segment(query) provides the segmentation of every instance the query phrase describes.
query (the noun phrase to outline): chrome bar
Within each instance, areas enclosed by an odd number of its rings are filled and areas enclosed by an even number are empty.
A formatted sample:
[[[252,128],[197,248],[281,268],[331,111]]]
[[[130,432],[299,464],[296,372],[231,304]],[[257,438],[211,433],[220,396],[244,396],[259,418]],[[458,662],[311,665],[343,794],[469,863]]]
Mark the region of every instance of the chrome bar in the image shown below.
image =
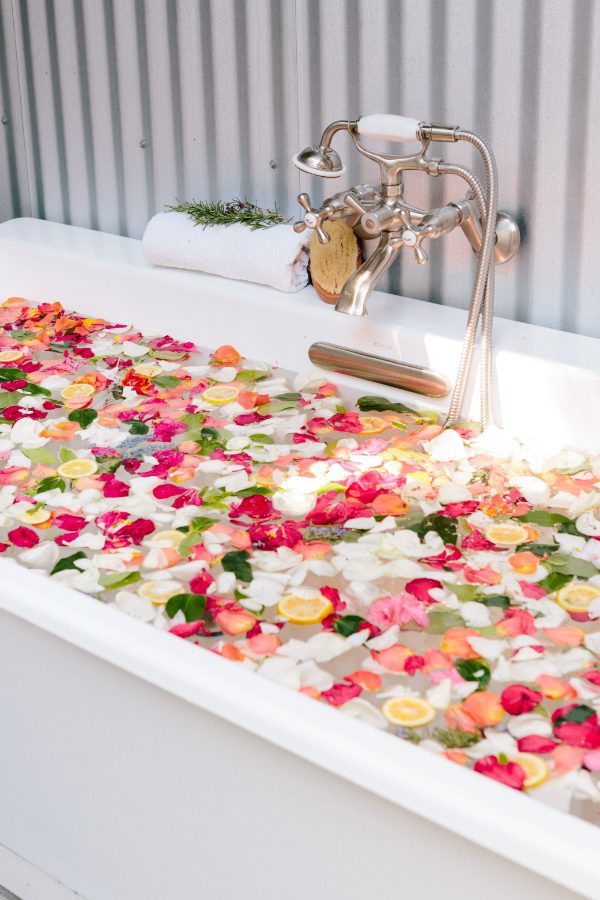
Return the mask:
[[[311,362],[324,369],[405,390],[428,397],[443,398],[450,393],[450,384],[443,374],[431,369],[413,364],[406,363],[323,342],[318,342],[311,345],[308,352]]]

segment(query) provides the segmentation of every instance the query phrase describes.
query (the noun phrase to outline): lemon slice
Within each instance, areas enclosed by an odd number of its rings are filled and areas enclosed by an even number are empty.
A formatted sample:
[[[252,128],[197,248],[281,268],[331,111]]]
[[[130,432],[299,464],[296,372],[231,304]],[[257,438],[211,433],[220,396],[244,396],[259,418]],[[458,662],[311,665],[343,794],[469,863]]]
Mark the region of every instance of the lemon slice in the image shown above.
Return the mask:
[[[310,625],[318,623],[333,612],[333,607],[330,601],[320,594],[308,599],[299,597],[294,595],[287,595],[282,598],[277,607],[277,612],[291,623],[301,625]]]
[[[149,363],[140,364],[133,367],[133,371],[138,375],[151,378],[161,374],[162,370],[159,366]]]
[[[509,757],[510,761],[518,764],[524,770],[526,777],[523,787],[527,789],[536,787],[543,783],[548,777],[548,768],[546,762],[540,757],[534,754],[525,752],[518,753]]]
[[[14,362],[22,358],[24,355],[23,351],[19,350],[8,350],[0,352],[0,362],[5,363]]]
[[[154,544],[164,547],[168,546],[176,549],[184,538],[185,534],[174,529],[172,530],[165,530],[158,532],[156,532],[149,537],[147,543]]]
[[[514,546],[526,542],[530,537],[529,531],[524,526],[514,523],[506,522],[493,525],[484,532],[487,539],[500,546]]]
[[[600,597],[600,589],[594,585],[583,583],[572,583],[567,585],[558,591],[556,598],[557,603],[564,609],[571,612],[579,612],[584,613],[588,612],[591,603]]]
[[[435,718],[436,710],[429,702],[419,697],[392,697],[385,702],[382,708],[383,715],[393,724],[409,728],[415,728],[423,726],[429,723]]]
[[[90,384],[83,382],[78,382],[66,386],[61,392],[61,396],[66,400],[84,400],[90,398],[95,392],[95,388]]]
[[[389,423],[384,419],[380,417],[370,416],[361,416],[360,421],[362,428],[360,433],[363,435],[370,435],[379,434],[386,430],[389,426]]]
[[[426,472],[422,470],[418,470],[409,473],[409,478],[430,487],[432,482],[431,476]]]
[[[137,589],[138,595],[150,601],[155,605],[162,605],[167,603],[170,598],[183,592],[183,587],[181,583],[173,580],[167,580],[163,581],[151,581],[143,582]]]
[[[383,451],[383,455],[384,459],[389,459],[399,461],[419,462],[426,463],[431,463],[431,456],[421,451],[411,450],[393,447],[389,447],[387,450]]]
[[[58,467],[57,474],[62,477],[72,479],[76,479],[90,476],[96,472],[98,468],[98,464],[95,460],[87,459],[77,459],[69,460]]]
[[[48,521],[51,517],[51,512],[42,508],[37,509],[33,508],[25,510],[16,517],[22,522],[31,525],[37,525]]]
[[[236,399],[241,389],[237,386],[226,384],[216,385],[207,388],[201,395],[202,399],[209,403],[216,405],[223,405],[231,402]]]

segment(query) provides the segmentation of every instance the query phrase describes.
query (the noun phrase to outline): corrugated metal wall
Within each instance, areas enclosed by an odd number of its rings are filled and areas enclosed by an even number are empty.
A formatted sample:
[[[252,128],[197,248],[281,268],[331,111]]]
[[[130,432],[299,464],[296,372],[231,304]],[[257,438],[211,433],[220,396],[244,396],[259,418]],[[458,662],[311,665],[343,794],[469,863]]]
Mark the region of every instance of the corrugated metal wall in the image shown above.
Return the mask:
[[[600,336],[600,3],[593,0],[119,0],[0,0],[0,217],[31,215],[139,237],[149,216],[176,198],[245,196],[296,214],[295,195],[301,187],[322,198],[323,183],[297,173],[288,160],[299,148],[316,141],[327,121],[384,110],[460,124],[488,136],[498,158],[502,207],[519,215],[525,240],[519,257],[498,271],[498,310],[501,315]],[[409,253],[389,276],[388,290],[464,307],[468,301],[473,258],[460,233],[432,246],[429,265],[417,268]],[[407,178],[406,197],[417,203],[434,203],[463,187],[413,175]],[[335,140],[349,167],[348,184],[376,177],[369,164],[360,165],[346,135]],[[437,145],[446,156],[473,162],[468,149]]]

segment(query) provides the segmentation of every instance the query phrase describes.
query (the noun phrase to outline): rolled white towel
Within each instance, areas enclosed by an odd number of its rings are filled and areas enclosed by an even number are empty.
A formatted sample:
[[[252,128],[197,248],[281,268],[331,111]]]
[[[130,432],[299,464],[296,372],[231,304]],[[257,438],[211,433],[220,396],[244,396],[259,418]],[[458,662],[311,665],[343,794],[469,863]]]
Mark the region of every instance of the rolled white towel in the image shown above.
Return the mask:
[[[186,213],[166,212],[155,215],[147,225],[143,238],[143,252],[147,261],[156,265],[201,271],[233,279],[242,280],[268,285],[282,291],[295,292],[308,285],[308,248],[311,232],[297,234],[290,225],[281,224],[262,229],[253,230],[239,223],[206,227],[195,225]]]

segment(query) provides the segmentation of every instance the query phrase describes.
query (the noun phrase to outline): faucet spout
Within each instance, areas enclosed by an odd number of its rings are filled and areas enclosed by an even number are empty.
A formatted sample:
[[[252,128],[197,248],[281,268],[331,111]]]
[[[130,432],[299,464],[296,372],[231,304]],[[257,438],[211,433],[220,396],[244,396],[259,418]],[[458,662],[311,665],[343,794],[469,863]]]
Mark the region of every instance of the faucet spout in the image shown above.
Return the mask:
[[[401,238],[388,232],[384,232],[377,248],[374,252],[353,275],[348,278],[341,292],[335,307],[336,312],[357,316],[366,316],[368,299],[376,285],[383,276],[394,260],[402,244]]]

